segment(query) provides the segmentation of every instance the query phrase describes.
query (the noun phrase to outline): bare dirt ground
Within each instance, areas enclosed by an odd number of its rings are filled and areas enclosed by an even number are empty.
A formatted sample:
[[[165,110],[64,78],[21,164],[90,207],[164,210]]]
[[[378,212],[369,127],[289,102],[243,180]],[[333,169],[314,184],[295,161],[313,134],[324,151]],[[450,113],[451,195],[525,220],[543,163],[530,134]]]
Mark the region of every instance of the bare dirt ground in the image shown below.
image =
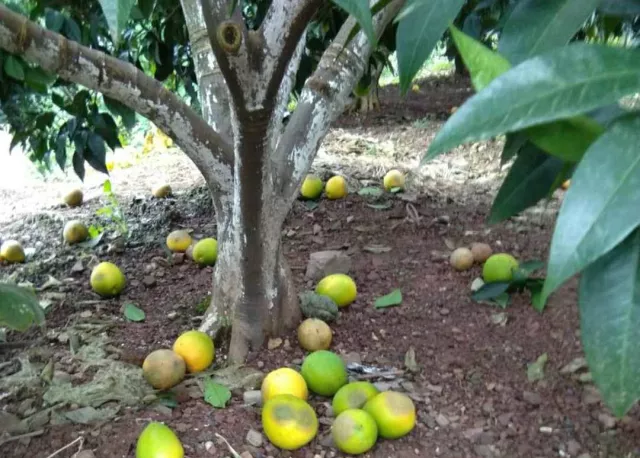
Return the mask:
[[[344,116],[328,136],[313,168],[320,174],[343,173],[354,190],[344,201],[321,201],[315,209],[297,201],[283,231],[285,251],[300,290],[314,287],[303,277],[310,252],[331,249],[342,249],[352,257],[352,275],[358,285],[359,297],[332,325],[334,336],[332,349],[349,360],[404,371],[393,380],[379,380],[385,387],[407,392],[415,401],[419,421],[413,432],[398,441],[381,440],[366,457],[520,458],[573,457],[640,458],[640,408],[617,422],[604,407],[584,368],[564,368],[581,356],[576,303],[576,285],[572,282],[552,297],[543,315],[531,309],[528,295],[516,296],[505,311],[470,300],[470,282],[480,274],[479,266],[465,273],[453,272],[448,263],[449,246],[484,241],[523,260],[545,258],[561,193],[553,202],[503,224],[488,227],[484,221],[503,172],[498,164],[499,144],[491,142],[460,149],[418,169],[419,159],[450,110],[470,95],[466,82],[437,79],[421,83],[421,91],[400,100],[394,87],[382,90],[382,110],[365,116]],[[154,154],[133,167],[113,170],[111,179],[132,234],[123,250],[111,232],[94,248],[68,248],[61,243],[61,227],[72,217],[105,226],[95,212],[104,205],[101,188],[103,177],[94,174],[83,187],[89,200],[79,209],[64,208],[57,203],[70,180],[37,181],[31,178],[25,188],[0,184],[0,239],[17,238],[34,251],[24,266],[0,266],[0,274],[46,287],[41,294],[48,302],[46,338],[25,347],[0,349],[0,457],[46,458],[72,442],[55,457],[72,457],[81,447],[89,457],[134,457],[137,436],[150,418],[166,422],[181,437],[187,457],[232,457],[223,437],[243,457],[344,457],[326,440],[332,419],[326,415],[328,398],[311,397],[321,423],[319,437],[298,452],[281,452],[265,440],[246,442],[249,430],[261,432],[259,407],[243,405],[243,393],[260,381],[246,371],[226,409],[215,409],[204,401],[198,387],[187,382],[175,390],[172,402],[126,403],[120,398],[135,391],[137,377],[120,379],[116,369],[139,364],[150,350],[169,347],[179,333],[196,325],[210,289],[211,270],[172,258],[164,249],[165,234],[176,228],[191,228],[196,236],[216,234],[210,201],[195,168],[177,151]],[[100,260],[115,261],[127,274],[128,286],[118,299],[101,300],[88,289],[89,270]],[[299,366],[304,355],[293,332],[277,345],[250,356],[246,369],[264,373],[284,365]],[[373,205],[355,190],[379,179],[393,165],[410,173],[409,191]],[[49,383],[79,388],[100,379],[112,394],[99,402],[89,396],[70,399],[52,396]],[[403,304],[383,310],[373,308],[374,300],[396,288],[403,290]],[[164,200],[149,199],[149,188],[162,177],[177,191],[175,197]],[[529,382],[526,365],[546,352],[549,358],[542,381]],[[121,307],[132,302],[147,313],[143,323],[124,320]],[[9,333],[8,343],[36,341],[41,335],[33,329],[24,335]],[[405,372],[405,354],[413,348],[419,372]],[[38,376],[49,360],[54,362],[53,382],[42,382]],[[22,376],[20,388],[9,390],[1,384],[17,374]],[[222,350],[216,367],[225,364]]]

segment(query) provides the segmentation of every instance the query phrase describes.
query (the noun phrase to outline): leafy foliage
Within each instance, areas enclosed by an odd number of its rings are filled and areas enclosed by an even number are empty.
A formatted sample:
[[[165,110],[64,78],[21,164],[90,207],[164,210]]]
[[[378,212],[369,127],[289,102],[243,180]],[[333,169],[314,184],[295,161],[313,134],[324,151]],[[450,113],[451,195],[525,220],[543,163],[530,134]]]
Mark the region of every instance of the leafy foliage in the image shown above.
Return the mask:
[[[29,290],[12,284],[0,283],[0,327],[7,327],[14,330],[23,332],[30,328],[33,324],[42,325],[45,320],[44,312],[35,294]]]
[[[637,36],[637,18],[629,19],[626,14],[637,14],[630,2],[545,2],[535,2],[541,8],[524,15],[533,2],[523,1],[512,14],[503,30],[498,48],[505,53],[511,67],[504,69],[506,59],[462,32],[452,29],[452,35],[479,92],[458,109],[439,133],[425,156],[426,160],[461,143],[507,134],[502,162],[516,158],[494,202],[490,220],[497,221],[511,217],[549,195],[570,175],[572,184],[565,196],[552,239],[546,280],[528,284],[525,276],[515,280],[531,291],[533,307],[542,312],[550,294],[575,274],[582,272],[579,298],[583,345],[590,368],[608,406],[619,416],[624,415],[640,397],[640,362],[630,343],[636,341],[640,310],[635,292],[640,285],[638,273],[638,231],[640,220],[636,217],[638,176],[637,149],[640,118],[636,112],[619,107],[619,99],[639,92],[638,65],[640,55],[632,38]],[[477,299],[496,298],[508,291],[510,284],[484,285],[473,294]],[[578,19],[588,16],[582,28]],[[598,6],[598,14],[590,14]]]

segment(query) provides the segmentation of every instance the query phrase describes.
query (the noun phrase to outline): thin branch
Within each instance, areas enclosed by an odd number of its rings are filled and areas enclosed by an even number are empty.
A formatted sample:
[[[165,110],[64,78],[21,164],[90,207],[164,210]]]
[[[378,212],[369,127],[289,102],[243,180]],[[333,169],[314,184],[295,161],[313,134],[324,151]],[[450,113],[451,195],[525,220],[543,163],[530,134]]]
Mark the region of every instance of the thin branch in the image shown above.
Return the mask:
[[[343,25],[335,39],[323,55],[316,70],[306,82],[301,94],[298,105],[283,134],[277,148],[276,157],[286,155],[287,159],[280,164],[278,174],[284,184],[280,190],[282,198],[286,201],[294,200],[297,189],[331,124],[344,110],[349,95],[363,74],[372,50],[369,41],[361,30],[350,42],[349,35],[356,22],[354,18],[349,18]],[[374,29],[379,37],[404,4],[406,0],[394,0],[374,17]]]
[[[79,450],[81,450],[84,442],[84,438],[83,436],[79,436],[79,437],[54,452],[47,457],[48,458],[52,458],[58,455],[63,451],[71,447],[77,443],[80,442]]]
[[[27,438],[36,437],[44,434],[45,430],[41,429],[35,431],[9,437],[0,441],[0,445],[4,445],[5,444],[13,441]]]
[[[131,64],[66,39],[61,35],[43,28],[0,4],[0,48],[21,56],[26,60],[36,64],[46,71],[57,74],[64,79],[97,91],[117,100],[146,117],[174,139],[200,170],[209,184],[217,181],[216,188],[223,191],[231,189],[233,154],[232,147],[195,112],[189,106],[168,90],[159,82],[148,76]]]
[[[281,87],[281,82],[286,73],[287,69],[299,43],[303,37],[307,26],[322,4],[323,0],[274,0],[268,10],[260,29],[266,49],[266,51],[273,63],[269,63],[262,68],[267,71],[265,77],[267,83],[266,87],[265,100],[273,100]]]

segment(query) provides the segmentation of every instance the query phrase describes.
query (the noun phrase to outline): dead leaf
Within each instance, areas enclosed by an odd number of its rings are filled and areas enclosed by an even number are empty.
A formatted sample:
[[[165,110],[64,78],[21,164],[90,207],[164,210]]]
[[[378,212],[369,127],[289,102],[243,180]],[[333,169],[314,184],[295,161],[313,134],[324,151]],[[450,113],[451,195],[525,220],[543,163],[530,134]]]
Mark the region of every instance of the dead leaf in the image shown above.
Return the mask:
[[[53,288],[61,286],[63,283],[54,277],[48,274],[48,278],[43,285],[38,288],[38,291],[43,291],[49,288]]]
[[[571,374],[576,372],[584,368],[587,368],[587,360],[583,357],[577,357],[570,362],[559,370],[561,374]]]
[[[538,357],[534,363],[528,364],[527,371],[527,377],[530,382],[533,382],[541,380],[544,378],[544,367],[548,360],[548,356],[546,352]]]
[[[64,415],[67,419],[74,423],[83,424],[89,424],[97,422],[110,420],[116,416],[120,409],[120,406],[110,407],[103,407],[99,409],[90,406],[86,406],[72,411],[65,412]]]
[[[497,325],[504,326],[505,326],[508,320],[508,317],[506,313],[497,313],[491,315],[491,319],[492,323]]]
[[[457,249],[456,248],[456,246],[455,242],[450,239],[445,237],[443,240],[448,249],[453,250]]]
[[[405,368],[410,372],[417,372],[419,371],[419,367],[416,361],[416,357],[415,350],[413,346],[411,346],[408,350],[405,355],[405,361],[404,359]]]

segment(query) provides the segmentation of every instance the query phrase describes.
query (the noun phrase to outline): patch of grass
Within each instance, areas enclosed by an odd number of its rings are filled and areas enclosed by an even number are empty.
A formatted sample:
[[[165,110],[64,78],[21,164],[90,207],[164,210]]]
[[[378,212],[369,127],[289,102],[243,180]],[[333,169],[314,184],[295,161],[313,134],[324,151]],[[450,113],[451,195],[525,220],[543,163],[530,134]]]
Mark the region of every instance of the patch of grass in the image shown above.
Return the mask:
[[[208,294],[198,302],[196,303],[194,307],[197,313],[200,314],[204,314],[209,306],[211,302],[211,294]]]
[[[429,127],[432,121],[431,117],[429,116],[425,116],[425,117],[415,120],[412,124],[413,127],[417,129],[425,129]]]

